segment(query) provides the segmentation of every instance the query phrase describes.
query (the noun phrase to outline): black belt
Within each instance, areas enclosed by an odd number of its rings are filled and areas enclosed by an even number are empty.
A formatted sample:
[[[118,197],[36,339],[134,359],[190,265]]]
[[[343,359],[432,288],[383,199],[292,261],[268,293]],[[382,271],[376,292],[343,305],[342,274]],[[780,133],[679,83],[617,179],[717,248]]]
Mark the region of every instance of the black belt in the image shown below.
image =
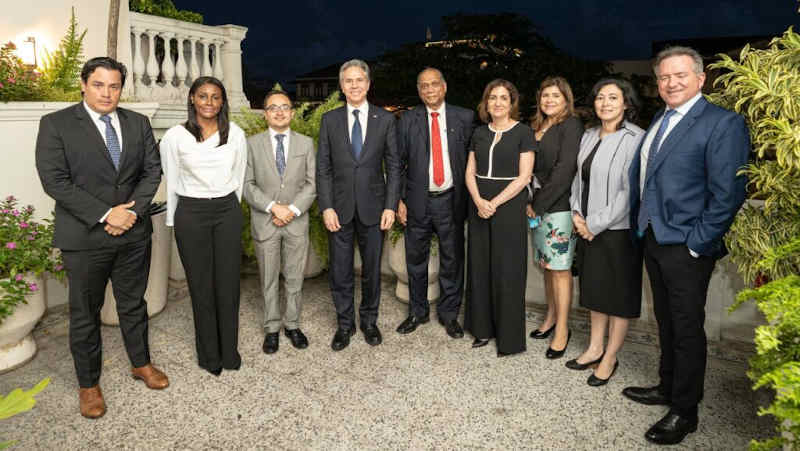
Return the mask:
[[[429,191],[428,194],[429,197],[438,197],[449,194],[453,191],[454,191],[454,187],[451,186],[451,187],[445,190],[439,191]]]

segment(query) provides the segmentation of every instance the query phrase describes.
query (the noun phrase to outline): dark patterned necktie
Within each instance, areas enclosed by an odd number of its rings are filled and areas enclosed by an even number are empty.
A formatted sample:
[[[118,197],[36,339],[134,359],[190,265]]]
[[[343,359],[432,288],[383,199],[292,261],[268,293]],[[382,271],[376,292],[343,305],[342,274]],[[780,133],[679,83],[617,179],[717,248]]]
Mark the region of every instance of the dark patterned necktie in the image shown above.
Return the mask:
[[[277,140],[276,155],[276,165],[280,176],[282,177],[284,173],[286,165],[285,158],[285,152],[283,142],[284,134],[279,134],[275,135]]]
[[[121,147],[115,130],[113,126],[109,115],[100,115],[100,120],[106,124],[105,140],[106,142],[107,148],[115,168],[117,171],[119,168],[119,164],[121,156]]]
[[[361,125],[359,119],[359,110],[353,110],[354,120],[354,124],[352,129],[351,140],[351,144],[353,153],[356,160],[358,160],[363,146],[362,130]]]

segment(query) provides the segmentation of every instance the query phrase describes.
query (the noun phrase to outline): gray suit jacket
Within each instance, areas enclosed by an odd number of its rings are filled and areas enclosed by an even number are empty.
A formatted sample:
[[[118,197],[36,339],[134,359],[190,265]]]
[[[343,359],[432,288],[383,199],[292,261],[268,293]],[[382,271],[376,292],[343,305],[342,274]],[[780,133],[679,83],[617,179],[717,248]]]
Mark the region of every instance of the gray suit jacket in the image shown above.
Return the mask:
[[[625,120],[620,129],[613,133],[604,137],[592,162],[591,168],[586,223],[590,232],[595,235],[607,230],[624,230],[630,227],[629,213],[630,209],[629,195],[630,187],[628,174],[631,163],[645,133],[641,128]],[[583,133],[577,163],[577,173],[574,178],[571,189],[570,204],[573,212],[581,212],[581,195],[584,183],[581,176],[583,163],[600,140],[600,127],[595,127]]]
[[[251,209],[251,226],[254,239],[261,242],[268,239],[280,228],[272,223],[272,215],[265,210],[272,201],[284,205],[293,205],[303,213],[286,226],[288,232],[296,236],[307,235],[309,221],[307,212],[316,197],[316,186],[315,182],[316,158],[313,141],[310,137],[291,131],[289,149],[283,178],[279,176],[269,132],[267,131],[248,137],[248,158],[244,184],[243,194]]]

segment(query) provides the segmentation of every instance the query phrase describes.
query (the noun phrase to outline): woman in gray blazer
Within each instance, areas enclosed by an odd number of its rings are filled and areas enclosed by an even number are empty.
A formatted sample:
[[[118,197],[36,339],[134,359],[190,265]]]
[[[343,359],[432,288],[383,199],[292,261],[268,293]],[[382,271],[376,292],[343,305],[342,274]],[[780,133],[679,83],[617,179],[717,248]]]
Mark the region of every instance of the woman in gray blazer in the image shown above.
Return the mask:
[[[597,82],[592,91],[595,113],[601,124],[586,131],[581,140],[578,162],[578,171],[572,183],[570,202],[575,230],[580,235],[578,264],[580,281],[580,304],[591,311],[591,336],[588,348],[576,359],[568,361],[566,365],[569,369],[581,370],[597,365],[587,382],[591,386],[605,385],[616,370],[618,363],[616,356],[624,341],[630,319],[640,316],[642,264],[641,251],[635,247],[629,235],[629,184],[628,169],[644,135],[644,130],[628,121],[635,116],[639,101],[631,85],[625,80],[609,78]],[[608,345],[604,348],[606,328],[609,336]]]

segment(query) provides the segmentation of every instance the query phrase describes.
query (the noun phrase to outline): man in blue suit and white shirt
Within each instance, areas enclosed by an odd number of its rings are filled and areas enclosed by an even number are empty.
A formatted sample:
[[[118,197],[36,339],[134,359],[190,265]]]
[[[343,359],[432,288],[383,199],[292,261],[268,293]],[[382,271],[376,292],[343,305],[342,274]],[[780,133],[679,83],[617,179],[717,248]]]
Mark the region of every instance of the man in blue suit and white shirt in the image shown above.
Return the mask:
[[[377,325],[378,310],[380,299],[380,264],[383,242],[383,231],[388,230],[394,222],[400,191],[400,161],[398,156],[395,120],[393,114],[366,101],[370,85],[369,68],[365,62],[355,59],[342,64],[339,74],[340,85],[346,99],[346,105],[324,114],[321,120],[317,159],[317,178],[318,204],[323,216],[324,225],[329,232],[330,268],[330,284],[337,315],[338,327],[331,344],[333,351],[339,351],[348,346],[355,329],[353,257],[356,236],[362,261],[362,299],[359,308],[359,322],[366,342],[374,347],[383,341]]]
[[[659,328],[661,354],[659,370],[660,383],[653,387],[627,387],[622,394],[642,404],[671,406],[669,412],[645,433],[646,440],[659,444],[677,444],[697,428],[699,403],[702,399],[707,347],[704,325],[707,290],[716,260],[726,254],[723,238],[745,198],[746,178],[736,172],[747,163],[751,147],[747,128],[741,116],[707,102],[700,93],[705,79],[702,58],[694,49],[671,46],[658,54],[653,65],[660,95],[667,107],[656,115],[630,168],[631,186],[631,228],[642,241],[645,263],[651,283],[655,313]]]

